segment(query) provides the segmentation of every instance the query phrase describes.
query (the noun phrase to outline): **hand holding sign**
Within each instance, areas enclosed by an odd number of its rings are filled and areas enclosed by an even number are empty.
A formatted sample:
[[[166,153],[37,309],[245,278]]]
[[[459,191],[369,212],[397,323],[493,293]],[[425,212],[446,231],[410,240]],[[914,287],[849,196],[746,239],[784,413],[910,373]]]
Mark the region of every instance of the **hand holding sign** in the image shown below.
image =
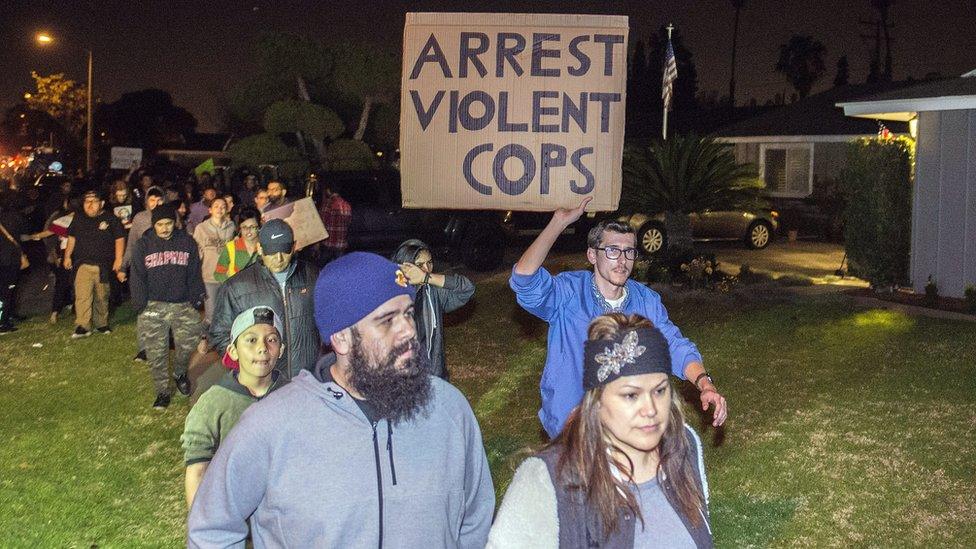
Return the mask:
[[[576,208],[560,208],[554,211],[552,221],[560,224],[563,228],[567,227],[579,219],[583,214],[587,205],[592,201],[592,197],[590,196],[584,198]]]

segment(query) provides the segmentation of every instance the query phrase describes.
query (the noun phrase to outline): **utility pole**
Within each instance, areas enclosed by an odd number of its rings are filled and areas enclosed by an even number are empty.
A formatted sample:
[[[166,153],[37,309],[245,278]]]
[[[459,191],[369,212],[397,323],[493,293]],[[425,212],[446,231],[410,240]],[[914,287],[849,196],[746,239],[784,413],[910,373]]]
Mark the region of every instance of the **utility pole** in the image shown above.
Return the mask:
[[[87,124],[86,139],[86,172],[91,173],[93,165],[93,100],[92,92],[93,86],[93,56],[92,49],[88,48],[87,78]]]

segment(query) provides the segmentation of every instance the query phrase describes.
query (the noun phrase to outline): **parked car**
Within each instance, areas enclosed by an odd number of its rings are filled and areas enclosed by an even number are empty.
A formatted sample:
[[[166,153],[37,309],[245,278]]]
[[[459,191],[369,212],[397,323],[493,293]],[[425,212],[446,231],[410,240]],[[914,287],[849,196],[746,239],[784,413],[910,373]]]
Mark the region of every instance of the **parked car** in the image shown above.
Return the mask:
[[[774,238],[779,226],[778,213],[772,210],[739,211],[707,211],[691,214],[692,234],[695,241],[731,241],[742,240],[751,249],[761,249],[766,247]],[[629,223],[636,231],[638,245],[647,255],[653,255],[666,248],[668,236],[664,224],[664,214],[649,215],[638,213],[619,218]]]
[[[501,221],[505,212],[422,209],[408,209],[402,207],[399,172],[382,170],[366,172],[330,172],[321,174],[320,180],[329,182],[335,191],[349,203],[353,211],[347,237],[350,250],[368,250],[390,255],[403,240],[418,238],[437,250],[459,258],[469,268],[480,271],[493,270],[501,264],[509,236]],[[309,190],[317,203],[321,201],[321,190]]]

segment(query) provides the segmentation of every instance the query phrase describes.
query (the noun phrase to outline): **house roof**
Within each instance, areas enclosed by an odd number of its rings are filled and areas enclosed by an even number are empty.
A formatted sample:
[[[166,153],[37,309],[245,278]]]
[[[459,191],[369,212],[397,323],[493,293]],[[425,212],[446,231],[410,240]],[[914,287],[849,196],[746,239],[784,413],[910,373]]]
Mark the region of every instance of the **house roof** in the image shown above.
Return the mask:
[[[171,151],[193,151],[197,152],[204,151],[208,152],[215,151],[224,151],[232,135],[224,133],[195,133],[183,137],[179,142],[167,143],[161,148]]]
[[[909,120],[916,116],[918,112],[963,109],[976,109],[976,77],[971,76],[966,76],[922,83],[908,88],[875,94],[855,101],[839,102],[837,106],[843,108],[845,114],[850,117],[859,117],[878,118],[890,120]]]
[[[834,88],[762,113],[754,117],[723,127],[716,132],[716,136],[724,138],[733,138],[771,136],[856,136],[877,134],[878,126],[875,121],[848,117],[836,104],[846,101],[908,86],[915,82],[880,82],[876,83],[848,85]],[[891,131],[897,133],[904,133],[908,131],[907,124],[894,123],[887,125]]]

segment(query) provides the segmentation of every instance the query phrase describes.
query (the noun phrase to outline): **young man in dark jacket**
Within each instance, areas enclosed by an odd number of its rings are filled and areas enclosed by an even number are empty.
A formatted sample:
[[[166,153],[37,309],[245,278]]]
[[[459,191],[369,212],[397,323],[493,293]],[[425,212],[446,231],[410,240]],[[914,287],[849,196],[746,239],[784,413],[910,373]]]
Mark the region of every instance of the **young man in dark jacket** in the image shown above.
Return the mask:
[[[284,320],[284,332],[282,336],[285,349],[276,367],[288,381],[302,370],[312,368],[318,358],[320,341],[313,317],[314,306],[313,295],[319,269],[295,257],[294,235],[290,226],[278,218],[267,222],[260,230],[258,248],[262,260],[245,268],[221,285],[216,295],[212,322],[209,331],[209,346],[223,353],[229,343],[232,323],[239,313],[256,306],[265,306],[281,312]]]
[[[152,210],[153,231],[147,231],[134,246],[132,257],[130,286],[133,306],[140,312],[137,323],[151,368],[156,397],[153,407],[162,410],[170,404],[170,398],[167,359],[169,348],[169,332],[172,331],[176,350],[174,372],[178,391],[189,396],[190,386],[187,371],[190,356],[200,338],[201,324],[198,309],[205,295],[198,249],[195,241],[184,231],[176,228],[176,211],[172,205],[166,204]]]

